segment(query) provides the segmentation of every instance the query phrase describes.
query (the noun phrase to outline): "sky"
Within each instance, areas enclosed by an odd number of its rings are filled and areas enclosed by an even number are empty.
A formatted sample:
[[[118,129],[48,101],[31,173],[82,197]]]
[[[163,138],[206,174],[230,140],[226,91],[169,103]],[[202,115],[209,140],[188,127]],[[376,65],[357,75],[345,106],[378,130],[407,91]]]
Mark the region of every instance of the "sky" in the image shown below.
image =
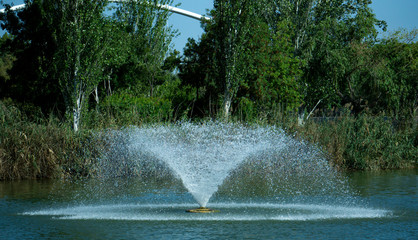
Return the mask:
[[[388,24],[388,31],[394,31],[400,28],[404,28],[411,30],[414,28],[418,28],[418,0],[374,0],[371,6],[378,20],[385,20]],[[169,24],[173,26],[173,28],[178,30],[179,35],[173,40],[174,48],[182,52],[188,38],[195,38],[197,41],[203,32],[203,30],[199,21],[177,14],[173,14],[169,20]],[[174,5],[181,4],[177,7],[203,15],[207,14],[207,10],[213,9],[213,0],[174,0]],[[8,4],[13,3],[16,5],[23,3],[23,0],[3,0],[3,2]]]

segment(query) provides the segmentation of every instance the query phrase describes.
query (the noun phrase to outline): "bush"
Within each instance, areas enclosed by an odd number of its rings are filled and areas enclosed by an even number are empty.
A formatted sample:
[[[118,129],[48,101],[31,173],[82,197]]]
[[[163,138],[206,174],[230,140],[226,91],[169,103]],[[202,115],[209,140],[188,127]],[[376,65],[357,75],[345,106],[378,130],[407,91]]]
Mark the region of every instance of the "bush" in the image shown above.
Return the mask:
[[[138,97],[128,94],[115,94],[108,97],[102,103],[100,108],[102,112],[104,111],[108,119],[111,118],[115,121],[117,125],[121,126],[132,125],[139,125],[143,123],[168,121],[171,119],[172,115],[171,101],[165,99],[157,98],[142,97]]]

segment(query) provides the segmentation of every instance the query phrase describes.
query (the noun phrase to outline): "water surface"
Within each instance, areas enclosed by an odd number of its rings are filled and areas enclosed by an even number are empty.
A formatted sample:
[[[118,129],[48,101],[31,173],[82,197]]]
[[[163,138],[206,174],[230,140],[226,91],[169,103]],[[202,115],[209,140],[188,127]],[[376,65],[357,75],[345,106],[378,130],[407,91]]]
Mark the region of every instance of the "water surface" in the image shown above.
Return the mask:
[[[284,196],[277,192],[275,197],[268,196],[248,197],[248,194],[229,194],[217,193],[207,206],[221,211],[220,213],[206,214],[195,214],[185,213],[185,209],[198,206],[192,196],[178,183],[158,181],[145,183],[142,179],[115,180],[104,183],[93,180],[75,183],[59,181],[36,181],[4,182],[0,183],[0,239],[227,239],[415,239],[418,235],[417,171],[413,170],[376,173],[354,173],[348,175],[348,183],[355,195],[352,203],[327,200],[323,202],[319,199],[307,201],[308,197]]]

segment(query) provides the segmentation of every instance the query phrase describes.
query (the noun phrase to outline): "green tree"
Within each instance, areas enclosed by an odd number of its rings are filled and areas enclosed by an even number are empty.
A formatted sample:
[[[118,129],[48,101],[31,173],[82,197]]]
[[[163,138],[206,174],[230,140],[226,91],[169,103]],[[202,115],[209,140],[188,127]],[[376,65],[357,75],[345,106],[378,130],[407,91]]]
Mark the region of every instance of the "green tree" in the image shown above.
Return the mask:
[[[236,16],[233,10],[225,10],[237,2],[219,1],[217,7],[212,11],[213,21],[208,22],[204,25],[205,31],[198,42],[190,38],[186,46],[180,67],[180,77],[183,83],[193,88],[195,99],[192,106],[197,105],[201,113],[205,112],[212,116],[213,103],[220,104],[225,119],[229,116],[224,113],[229,112],[232,105],[237,106],[244,104],[253,106],[257,106],[257,110],[266,112],[274,106],[282,105],[289,109],[299,106],[302,101],[302,97],[300,93],[299,80],[301,73],[299,69],[300,61],[294,57],[293,51],[291,24],[284,21],[274,23],[273,29],[271,18],[266,12],[266,1],[241,3],[246,7],[241,8],[241,13]]]
[[[53,109],[63,110],[64,106],[60,89],[58,82],[50,76],[52,72],[50,66],[53,65],[57,44],[54,31],[55,26],[54,19],[50,13],[54,11],[54,6],[48,1],[36,1],[25,1],[26,6],[23,10],[17,11],[10,11],[9,6],[6,7],[6,13],[1,15],[2,26],[11,36],[9,40],[4,43],[3,48],[5,54],[14,58],[13,66],[8,71],[9,78],[4,87],[4,95],[13,99],[18,102],[28,105],[34,105],[40,107],[46,114]]]
[[[403,116],[412,118],[416,116],[418,108],[418,42],[417,44],[418,32],[417,28],[410,31],[399,30],[391,34],[386,38],[382,39],[376,44],[371,47],[370,62],[375,62],[377,66],[374,68],[366,68],[365,70],[370,77],[368,83],[367,89],[369,90],[364,97],[368,102],[368,106],[372,111],[377,112],[384,111],[392,113],[394,116],[401,117]]]
[[[8,48],[8,42],[12,40],[9,34],[7,33],[6,33],[1,37],[0,42],[0,98],[9,97],[10,97],[10,86],[9,88],[10,80],[10,76],[9,72],[10,70],[13,66],[14,62],[16,59],[15,57]]]
[[[214,64],[219,72],[218,76],[224,84],[223,105],[223,114],[225,119],[228,119],[233,101],[236,95],[242,80],[241,67],[242,59],[244,50],[244,46],[251,28],[253,19],[256,15],[256,11],[257,1],[239,0],[240,1],[224,0],[214,0],[213,22],[208,25],[209,31],[214,31],[215,43],[215,53]]]
[[[121,69],[129,68],[129,71],[119,71],[119,76],[129,83],[131,88],[141,89],[135,93],[138,94],[147,91],[148,96],[153,97],[156,86],[162,84],[160,77],[164,61],[169,51],[172,38],[175,36],[175,32],[167,23],[168,19],[171,14],[166,9],[162,9],[159,5],[168,5],[172,4],[172,0],[162,0],[144,1],[129,0],[120,3],[116,11],[115,18],[121,23],[128,34],[125,42],[129,56],[126,63]]]
[[[16,92],[15,97],[18,101],[20,96],[24,96],[22,102],[29,102],[41,105],[50,103],[54,104],[61,103],[63,107],[72,120],[74,130],[79,131],[83,111],[88,97],[103,76],[104,57],[109,45],[109,36],[112,32],[107,29],[107,19],[103,14],[108,1],[98,0],[67,0],[63,1],[39,0],[27,0],[23,10],[16,12],[8,11],[2,17],[3,25],[14,37],[10,44],[17,59],[11,71],[11,90]]]
[[[198,43],[193,39],[189,39],[185,46],[179,69],[179,76],[182,81],[182,86],[186,88],[191,86],[192,90],[193,98],[191,106],[191,115],[194,116],[203,117],[207,115],[214,117],[214,105],[216,105],[221,89],[218,84],[215,84],[215,79],[216,69],[214,69],[213,56],[215,50],[213,42],[212,33],[204,33]],[[198,112],[194,110],[198,108]]]
[[[72,117],[74,131],[78,131],[80,127],[83,112],[89,95],[94,89],[103,77],[104,56],[109,45],[109,38],[105,33],[109,32],[104,30],[106,24],[106,20],[103,13],[107,5],[107,1],[91,0],[67,0],[51,3],[56,10],[52,13],[56,22],[56,26],[57,50],[55,55],[54,72],[59,82],[66,103],[67,111]]]
[[[306,64],[303,70],[304,74],[303,81],[306,85],[305,93],[305,100],[308,105],[312,107],[321,99],[324,106],[338,106],[350,100],[348,92],[350,73],[357,68],[353,65],[346,65],[348,49],[358,43],[369,46],[373,45],[376,40],[377,32],[376,28],[386,26],[384,22],[377,20],[370,7],[371,0],[331,0],[327,1],[315,0],[302,5],[306,9],[302,11],[302,18],[296,16],[295,27],[297,29],[301,26],[304,30],[296,30],[295,39],[295,54],[301,58]],[[361,102],[351,101],[353,105],[359,105]],[[352,71],[348,69],[352,67]]]
[[[416,28],[410,31],[402,31],[397,32],[387,40],[386,44],[390,50],[386,53],[387,59],[391,59],[391,69],[396,70],[394,76],[395,81],[398,82],[399,90],[392,95],[398,97],[394,104],[388,106],[395,106],[394,112],[404,115],[408,115],[411,117],[416,117],[418,112],[418,34],[418,30]]]
[[[268,112],[279,105],[288,110],[295,110],[302,102],[302,96],[300,92],[299,79],[301,75],[300,66],[300,62],[293,54],[293,45],[291,39],[291,27],[288,23],[284,21],[276,23],[276,32],[272,31],[265,21],[259,21],[249,35],[249,40],[246,45],[245,64],[246,68],[242,69],[244,73],[244,79],[241,84],[239,92],[239,96],[244,97],[257,104],[259,112]]]

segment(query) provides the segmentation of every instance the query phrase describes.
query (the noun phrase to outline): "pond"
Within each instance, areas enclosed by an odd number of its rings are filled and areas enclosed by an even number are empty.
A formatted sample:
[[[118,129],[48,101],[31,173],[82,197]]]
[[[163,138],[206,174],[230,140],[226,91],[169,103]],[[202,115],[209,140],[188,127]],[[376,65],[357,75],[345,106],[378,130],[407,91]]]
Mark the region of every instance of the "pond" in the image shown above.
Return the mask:
[[[303,196],[285,194],[280,191],[265,195],[257,193],[235,191],[233,194],[221,187],[218,192],[211,198],[207,206],[219,210],[219,213],[185,213],[186,209],[199,207],[192,195],[184,188],[179,180],[166,180],[158,179],[145,181],[139,178],[71,181],[32,181],[0,182],[0,239],[417,239],[418,233],[417,170],[393,171],[375,173],[361,172],[346,174],[347,184],[350,189],[350,200],[336,198],[332,201],[312,196]]]

